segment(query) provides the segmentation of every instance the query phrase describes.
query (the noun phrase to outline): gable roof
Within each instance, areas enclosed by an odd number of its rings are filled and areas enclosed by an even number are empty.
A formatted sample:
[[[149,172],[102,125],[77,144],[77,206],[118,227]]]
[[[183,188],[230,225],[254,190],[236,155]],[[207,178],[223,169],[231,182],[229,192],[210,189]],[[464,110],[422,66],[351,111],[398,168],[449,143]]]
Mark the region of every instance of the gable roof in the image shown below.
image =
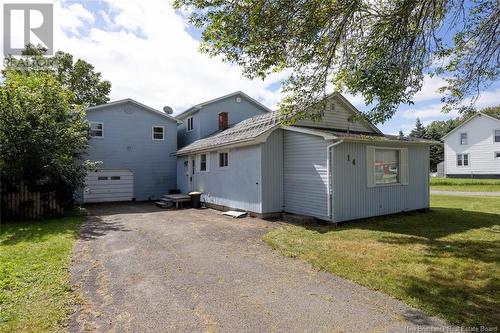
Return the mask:
[[[181,120],[187,117],[197,111],[198,111],[205,106],[219,101],[228,98],[235,96],[240,96],[245,98],[262,109],[267,112],[272,112],[272,110],[255,99],[246,94],[241,91],[237,91],[232,93],[231,93],[211,100],[197,104],[175,116],[175,118]]]
[[[325,129],[297,126],[282,126],[281,121],[283,118],[277,110],[272,112],[256,116],[247,119],[223,131],[214,134],[208,137],[196,141],[178,150],[176,155],[185,155],[198,152],[219,149],[231,145],[250,145],[264,142],[268,135],[274,130],[278,128],[310,134],[324,137],[326,139],[338,139],[354,141],[389,142],[426,144],[439,143],[433,141],[415,138],[393,136],[376,133],[374,134],[354,132],[350,132],[333,129]]]
[[[87,108],[86,111],[88,111],[99,110],[110,106],[114,106],[122,104],[126,104],[128,103],[133,104],[145,110],[174,121],[178,124],[182,123],[180,121],[174,117],[167,114],[166,113],[155,109],[139,102],[129,98],[125,99],[119,100],[98,105]]]
[[[474,119],[479,116],[483,116],[490,119],[500,122],[500,119],[482,112],[480,111],[478,112],[477,112],[472,116],[468,119],[443,136],[441,139],[445,139],[448,136],[453,133],[460,128]]]
[[[335,97],[339,99],[348,109],[360,118],[362,122],[369,126],[371,128],[377,133],[380,134],[384,134],[369,120],[368,120],[366,116],[361,112],[340,93],[338,92],[334,92],[326,97],[326,98]]]

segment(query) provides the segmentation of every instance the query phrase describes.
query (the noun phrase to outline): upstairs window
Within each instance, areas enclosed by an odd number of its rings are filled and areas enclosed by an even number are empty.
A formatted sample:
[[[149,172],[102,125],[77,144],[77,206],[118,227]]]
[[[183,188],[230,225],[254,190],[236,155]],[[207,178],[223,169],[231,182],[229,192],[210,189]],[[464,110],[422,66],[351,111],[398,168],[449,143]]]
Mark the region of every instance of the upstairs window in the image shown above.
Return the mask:
[[[219,155],[219,167],[222,168],[228,167],[228,152],[220,152]]]
[[[494,142],[496,143],[500,143],[500,129],[498,129],[494,131]]]
[[[187,132],[189,132],[193,130],[193,117],[189,117],[188,119],[187,117]]]
[[[153,126],[152,129],[152,139],[155,140],[164,140],[164,127],[162,126]]]
[[[467,145],[467,133],[460,133],[460,145]]]
[[[457,154],[457,166],[465,166],[463,167],[469,166],[469,154]]]
[[[101,122],[90,122],[90,135],[91,137],[102,138],[103,136],[103,123]]]

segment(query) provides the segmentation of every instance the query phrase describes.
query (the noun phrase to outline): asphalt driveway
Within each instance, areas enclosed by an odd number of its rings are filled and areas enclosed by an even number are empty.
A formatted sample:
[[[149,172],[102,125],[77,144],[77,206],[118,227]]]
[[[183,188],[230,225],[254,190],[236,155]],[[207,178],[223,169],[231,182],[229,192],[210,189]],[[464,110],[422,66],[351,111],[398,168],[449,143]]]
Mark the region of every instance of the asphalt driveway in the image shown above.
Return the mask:
[[[217,211],[192,209],[167,211],[158,209],[149,204],[109,204],[90,207],[91,214],[82,229],[81,238],[76,245],[71,273],[73,285],[81,295],[82,303],[71,319],[69,330],[75,332],[93,331],[140,332],[408,332],[420,325],[440,326],[446,324],[383,294],[369,290],[327,273],[316,271],[302,261],[284,257],[269,248],[260,238],[277,223],[254,218],[234,219],[223,216]]]

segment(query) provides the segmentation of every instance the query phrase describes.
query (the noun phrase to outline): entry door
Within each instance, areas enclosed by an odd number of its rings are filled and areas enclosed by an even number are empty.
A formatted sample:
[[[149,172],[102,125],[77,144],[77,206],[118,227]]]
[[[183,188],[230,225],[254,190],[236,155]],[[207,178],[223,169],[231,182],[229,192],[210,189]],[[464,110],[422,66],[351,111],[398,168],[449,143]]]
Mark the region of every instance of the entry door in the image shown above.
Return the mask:
[[[196,166],[195,161],[195,157],[193,156],[192,158],[190,155],[189,159],[188,168],[189,168],[187,173],[188,177],[188,188],[190,192],[194,191],[194,178]]]

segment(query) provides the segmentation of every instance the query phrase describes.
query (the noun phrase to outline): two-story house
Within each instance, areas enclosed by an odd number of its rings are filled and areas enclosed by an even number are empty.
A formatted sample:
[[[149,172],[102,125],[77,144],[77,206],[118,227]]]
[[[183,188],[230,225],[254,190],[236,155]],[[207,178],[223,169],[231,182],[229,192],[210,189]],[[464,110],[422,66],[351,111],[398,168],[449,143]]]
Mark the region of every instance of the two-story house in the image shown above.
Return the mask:
[[[184,123],[178,127],[179,149],[177,153],[177,183],[182,192],[199,191],[203,193],[203,201],[215,208],[244,210],[257,215],[272,215],[284,212],[307,215],[331,222],[337,222],[366,217],[429,208],[429,141],[385,135],[359,113],[357,109],[340,94],[335,93],[327,97],[327,107],[321,121],[301,120],[290,126],[284,126],[280,113],[271,111],[239,92],[192,107],[176,117]]]
[[[500,119],[481,112],[480,111],[463,123],[448,133],[442,138],[444,142],[444,157],[445,173],[447,177],[454,178],[500,178]]]
[[[102,161],[101,169],[96,172],[89,172],[86,178],[83,193],[77,193],[78,199],[86,203],[91,202],[102,202],[158,199],[170,189],[176,188],[176,169],[177,127],[178,121],[167,113],[152,108],[131,99],[126,99],[88,108],[86,112],[86,118],[90,127],[90,139],[86,159],[93,161]]]

